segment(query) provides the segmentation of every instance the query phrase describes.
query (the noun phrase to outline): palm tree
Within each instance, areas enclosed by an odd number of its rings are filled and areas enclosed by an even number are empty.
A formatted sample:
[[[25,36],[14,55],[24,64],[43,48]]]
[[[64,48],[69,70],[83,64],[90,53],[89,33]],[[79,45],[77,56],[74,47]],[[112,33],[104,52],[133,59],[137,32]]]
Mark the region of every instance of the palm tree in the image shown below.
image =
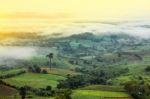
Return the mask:
[[[49,53],[49,54],[45,56],[48,57],[50,61],[50,70],[52,66],[52,62],[51,61],[53,57],[53,53]]]

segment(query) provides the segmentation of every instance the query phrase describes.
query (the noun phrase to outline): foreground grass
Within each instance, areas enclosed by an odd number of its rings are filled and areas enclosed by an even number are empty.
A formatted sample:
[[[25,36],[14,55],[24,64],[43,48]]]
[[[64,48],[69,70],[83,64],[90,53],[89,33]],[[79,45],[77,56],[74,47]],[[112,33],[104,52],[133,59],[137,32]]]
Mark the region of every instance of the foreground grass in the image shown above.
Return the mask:
[[[75,92],[74,90],[73,96],[72,94],[73,99],[100,99],[102,97],[117,97],[115,98],[120,97],[129,97],[130,99],[130,97],[127,93],[123,92],[117,92],[105,91],[91,90],[76,90]]]
[[[31,73],[27,73],[22,75],[21,75],[11,78],[10,78],[3,80],[7,83],[8,83],[12,85],[14,85],[18,87],[25,86],[25,85],[30,86],[34,88],[43,88],[49,85],[53,87],[56,87],[58,83],[59,80],[64,80],[65,78],[66,77],[56,75],[48,74],[41,74]]]

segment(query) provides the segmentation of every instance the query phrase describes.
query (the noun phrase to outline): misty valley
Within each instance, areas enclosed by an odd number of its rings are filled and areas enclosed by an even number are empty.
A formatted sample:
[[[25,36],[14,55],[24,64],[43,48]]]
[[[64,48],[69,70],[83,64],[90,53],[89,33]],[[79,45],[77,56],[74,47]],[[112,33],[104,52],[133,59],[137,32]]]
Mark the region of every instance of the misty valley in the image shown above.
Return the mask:
[[[2,39],[0,43],[0,99],[66,99],[150,99],[150,39],[137,36],[130,35],[125,33],[119,33],[97,34],[90,32],[86,32],[82,33],[74,34],[67,36],[63,36],[59,33],[50,35],[39,35],[38,33],[32,34],[16,35]]]

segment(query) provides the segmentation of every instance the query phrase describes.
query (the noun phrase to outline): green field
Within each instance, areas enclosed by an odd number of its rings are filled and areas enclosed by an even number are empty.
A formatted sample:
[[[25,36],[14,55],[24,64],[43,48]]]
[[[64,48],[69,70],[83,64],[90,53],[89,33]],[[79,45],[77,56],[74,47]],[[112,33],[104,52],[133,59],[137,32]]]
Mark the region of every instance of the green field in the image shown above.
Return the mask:
[[[114,97],[112,98],[117,97],[115,98],[120,97],[126,97],[130,98],[131,97],[127,94],[122,86],[117,86],[101,85],[89,85],[91,86],[87,86],[81,89],[77,90],[74,91],[72,96],[73,98],[74,99],[100,99],[105,97],[107,99],[106,97]]]
[[[18,87],[24,86],[26,85],[30,86],[34,88],[43,88],[49,85],[53,86],[51,87],[56,87],[58,83],[59,80],[64,80],[65,78],[66,77],[56,75],[48,74],[41,74],[25,73],[27,74],[20,75],[12,78],[6,79],[4,81],[12,85],[14,85]]]
[[[123,92],[119,92],[105,91],[91,90],[76,90],[75,92],[74,90],[73,96],[72,94],[73,99],[100,99],[102,96],[102,98],[107,97],[117,97],[115,98],[120,97],[130,97],[127,93]]]

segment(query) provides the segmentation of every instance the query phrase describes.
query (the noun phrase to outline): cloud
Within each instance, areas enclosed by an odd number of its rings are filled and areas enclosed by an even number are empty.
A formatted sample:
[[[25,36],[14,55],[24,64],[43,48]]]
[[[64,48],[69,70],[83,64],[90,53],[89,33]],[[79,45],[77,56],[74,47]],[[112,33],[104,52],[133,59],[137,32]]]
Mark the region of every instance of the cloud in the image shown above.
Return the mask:
[[[63,25],[59,25],[61,24],[57,25],[57,24],[51,26],[44,31],[44,34],[61,33],[65,34],[64,35],[64,36],[68,36],[73,34],[77,34],[87,32],[92,32],[96,34],[114,33],[126,33],[130,35],[136,36],[144,38],[150,38],[150,28],[146,27],[149,26],[150,26],[150,21],[145,20],[147,21],[141,20],[143,21],[132,21],[116,22],[92,22],[94,21],[90,22],[78,22],[70,23]]]
[[[150,25],[141,25],[138,27],[146,28],[150,28]]]

